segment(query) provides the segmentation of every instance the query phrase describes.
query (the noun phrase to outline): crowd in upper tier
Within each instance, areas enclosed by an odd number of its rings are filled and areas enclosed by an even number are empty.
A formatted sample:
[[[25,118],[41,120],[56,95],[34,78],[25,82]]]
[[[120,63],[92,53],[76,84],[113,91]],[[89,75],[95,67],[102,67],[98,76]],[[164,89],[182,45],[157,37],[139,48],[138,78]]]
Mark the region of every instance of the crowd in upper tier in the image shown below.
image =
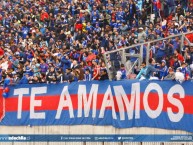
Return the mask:
[[[11,83],[16,84],[52,83],[82,81],[101,80],[113,80],[128,79],[131,74],[136,74],[136,78],[140,79],[141,77],[148,78],[156,75],[161,80],[168,78],[171,72],[181,71],[187,79],[192,78],[191,65],[193,61],[193,48],[186,45],[182,48],[179,37],[165,41],[161,41],[151,44],[151,56],[147,67],[144,61],[141,66],[136,66],[130,73],[128,71],[136,58],[128,57],[126,64],[121,64],[121,58],[119,52],[111,53],[108,57],[108,65],[106,65],[102,54],[108,51],[119,49],[136,44],[158,39],[181,33],[191,32],[193,29],[193,0],[98,0],[5,0],[1,0],[0,7],[0,80],[2,84],[6,78],[11,80]],[[139,47],[134,47],[127,53],[139,53]],[[146,54],[146,47],[144,44],[143,53],[145,59]],[[107,72],[108,67],[109,73]]]

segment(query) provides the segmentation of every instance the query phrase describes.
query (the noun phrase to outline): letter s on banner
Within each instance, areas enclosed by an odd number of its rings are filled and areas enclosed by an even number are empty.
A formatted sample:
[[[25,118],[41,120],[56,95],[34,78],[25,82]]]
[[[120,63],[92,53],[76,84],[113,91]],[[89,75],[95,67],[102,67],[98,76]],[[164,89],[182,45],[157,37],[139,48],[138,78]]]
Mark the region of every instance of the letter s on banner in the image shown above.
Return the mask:
[[[144,107],[145,111],[149,117],[155,119],[153,118],[157,118],[161,113],[163,108],[163,93],[162,89],[158,84],[154,83],[150,83],[147,87],[144,94],[143,99]],[[156,90],[158,93],[159,101],[158,106],[156,110],[152,110],[149,106],[148,101],[148,96],[151,91],[152,90]]]
[[[178,84],[176,85],[175,85],[171,88],[170,89],[167,96],[169,102],[177,107],[179,111],[177,112],[179,113],[173,113],[173,112],[171,107],[167,108],[168,115],[169,119],[173,122],[179,122],[183,116],[184,114],[184,109],[183,105],[180,100],[177,99],[173,97],[173,94],[178,93],[180,96],[180,98],[184,98],[185,96],[185,92],[182,86]]]

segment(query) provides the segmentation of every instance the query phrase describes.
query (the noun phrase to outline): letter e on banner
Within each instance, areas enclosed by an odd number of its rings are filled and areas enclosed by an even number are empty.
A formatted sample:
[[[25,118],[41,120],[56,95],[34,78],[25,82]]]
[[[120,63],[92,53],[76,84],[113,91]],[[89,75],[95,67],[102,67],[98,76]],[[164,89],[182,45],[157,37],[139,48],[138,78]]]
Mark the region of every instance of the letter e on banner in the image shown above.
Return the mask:
[[[43,94],[47,92],[47,87],[34,87],[31,89],[30,104],[30,119],[45,119],[45,112],[35,112],[35,108],[36,106],[40,106],[42,105],[42,101],[40,100],[35,100],[35,95],[38,94]]]

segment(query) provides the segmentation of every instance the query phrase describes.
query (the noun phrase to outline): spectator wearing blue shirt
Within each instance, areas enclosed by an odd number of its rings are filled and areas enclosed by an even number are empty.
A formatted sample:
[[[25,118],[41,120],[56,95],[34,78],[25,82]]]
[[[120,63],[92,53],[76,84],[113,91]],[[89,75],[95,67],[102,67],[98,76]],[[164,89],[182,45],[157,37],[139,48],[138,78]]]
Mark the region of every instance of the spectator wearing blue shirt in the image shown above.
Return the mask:
[[[126,25],[123,21],[122,24],[120,27],[120,31],[122,35],[126,35],[128,32],[128,25]]]
[[[127,78],[126,74],[126,70],[124,64],[121,64],[119,71],[122,73],[121,78],[122,79],[126,79]]]
[[[135,48],[132,48],[126,51],[126,52],[131,54],[132,55],[139,53],[138,52],[137,47],[133,47]],[[131,60],[132,64],[137,60],[137,57],[130,57],[130,62]]]
[[[76,13],[77,8],[74,4],[73,2],[70,8],[72,16],[74,16]]]
[[[145,77],[149,79],[151,76],[152,78],[157,71],[158,73],[158,69],[155,68],[155,63],[156,63],[154,59],[152,58],[150,58],[149,61],[149,66],[148,64],[146,72]]]
[[[93,11],[91,12],[91,16],[95,15],[94,14],[95,12],[97,16],[99,16],[99,12],[96,8],[96,6],[93,6]]]
[[[124,13],[120,7],[120,12],[119,10],[116,14],[116,20],[122,21],[123,19]]]
[[[92,21],[92,26],[95,26],[98,20],[98,17],[96,12],[93,13],[95,14],[93,14],[91,19]]]
[[[28,84],[29,82],[29,74],[28,73],[24,74],[24,75],[21,79],[19,83],[20,84]]]
[[[101,31],[101,27],[100,29],[99,24],[96,24],[96,26],[94,30],[95,32],[100,33]]]
[[[25,26],[24,27],[23,26],[21,30],[22,32],[22,37],[24,40],[27,36],[29,32],[29,28]]]
[[[87,31],[91,33],[94,29],[94,27],[89,23],[91,22],[88,22],[86,28]]]
[[[142,62],[141,66],[141,70],[140,71],[136,77],[136,79],[145,79],[146,77],[145,76],[147,68],[146,66],[146,62]]]
[[[92,77],[92,76],[89,69],[86,69],[85,72],[84,77],[84,81],[91,81]]]
[[[45,35],[46,31],[46,28],[42,26],[40,29],[41,34],[44,35]]]
[[[183,62],[181,65],[181,72],[184,74],[185,80],[189,80],[190,78],[190,70],[188,70],[187,65],[187,64]]]
[[[163,80],[168,74],[168,69],[166,63],[166,61],[164,60],[162,60],[160,69],[159,74],[159,79]]]
[[[177,67],[178,69],[181,65],[180,61],[177,59],[177,56],[174,56],[174,62],[173,67],[175,72],[177,69]]]
[[[165,43],[162,41],[160,41],[156,47],[157,48],[156,59],[157,62],[161,62],[161,61],[165,55]]]
[[[67,69],[71,67],[71,62],[68,55],[66,55],[61,58],[61,62],[63,67],[63,71],[66,72],[66,68]]]
[[[19,37],[18,33],[15,33],[14,41],[17,45],[19,42]]]
[[[49,66],[46,64],[44,60],[41,60],[40,67],[40,72],[42,73],[46,73],[48,69]]]
[[[179,37],[176,37],[176,38],[170,41],[170,45],[173,49],[173,52],[177,49],[181,48],[180,47],[180,42]]]
[[[109,46],[109,39],[107,34],[104,35],[106,36],[102,39],[101,43],[101,47],[105,47],[104,48],[106,51]]]
[[[59,11],[59,10],[58,6],[54,6],[54,15],[57,15]]]
[[[166,0],[167,5],[169,9],[169,14],[173,12],[175,12],[175,0]]]
[[[157,17],[159,16],[159,10],[157,6],[157,1],[159,0],[153,0],[153,10],[155,14],[155,21],[157,21]]]
[[[117,28],[118,29],[122,24],[121,25],[120,20],[116,20],[116,22],[112,21],[110,25],[114,28]]]

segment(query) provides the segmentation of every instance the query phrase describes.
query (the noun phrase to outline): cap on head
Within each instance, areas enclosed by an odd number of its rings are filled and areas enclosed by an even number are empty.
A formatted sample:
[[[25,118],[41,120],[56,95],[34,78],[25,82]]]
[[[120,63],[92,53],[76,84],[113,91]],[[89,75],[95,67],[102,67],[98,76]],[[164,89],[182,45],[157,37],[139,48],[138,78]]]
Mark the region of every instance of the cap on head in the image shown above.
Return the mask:
[[[164,60],[161,61],[166,64],[166,61]]]

